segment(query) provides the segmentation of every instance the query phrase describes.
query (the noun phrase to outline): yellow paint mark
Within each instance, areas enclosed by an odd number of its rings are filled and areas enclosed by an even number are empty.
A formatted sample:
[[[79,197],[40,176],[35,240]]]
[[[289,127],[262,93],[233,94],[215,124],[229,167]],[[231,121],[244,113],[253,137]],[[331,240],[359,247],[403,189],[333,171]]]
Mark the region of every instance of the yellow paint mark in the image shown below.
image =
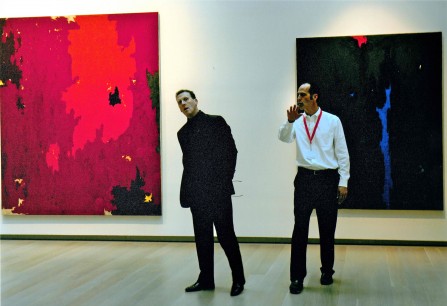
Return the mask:
[[[123,155],[122,158],[129,162],[133,160],[132,159],[129,155]]]
[[[74,24],[76,16],[77,15],[69,15],[67,16],[62,16],[65,17],[67,19],[67,23],[73,22]],[[52,16],[51,19],[56,20],[58,18],[60,18],[60,16]]]
[[[18,207],[19,207],[24,203],[24,199],[19,198],[18,201]]]
[[[104,215],[111,216],[112,215],[111,211],[108,211],[104,209]]]
[[[70,16],[65,16],[67,19],[68,23],[72,22],[75,23],[76,16],[74,15],[68,15]]]
[[[0,80],[0,86],[5,86],[5,82],[4,84],[2,80]]]
[[[23,180],[24,179],[19,178],[17,179],[15,179],[14,182],[20,185],[22,184]]]
[[[3,207],[2,212],[2,214],[5,215],[24,215],[22,214],[14,213],[15,207],[11,208],[13,209],[4,209]]]
[[[148,195],[146,193],[145,198],[144,202],[147,203],[152,202],[152,193]]]

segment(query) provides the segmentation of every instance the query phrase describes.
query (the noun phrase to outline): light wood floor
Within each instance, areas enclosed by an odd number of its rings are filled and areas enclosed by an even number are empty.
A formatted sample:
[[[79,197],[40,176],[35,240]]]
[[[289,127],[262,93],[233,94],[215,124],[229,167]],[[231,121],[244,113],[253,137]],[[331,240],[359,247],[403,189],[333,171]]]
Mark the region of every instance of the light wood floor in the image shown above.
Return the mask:
[[[447,305],[447,247],[336,246],[335,283],[330,286],[320,286],[319,281],[319,245],[310,245],[308,251],[308,275],[304,283],[304,291],[297,296],[288,293],[289,274],[290,244],[241,244],[241,248],[247,280],[244,293],[237,297],[230,297],[231,276],[227,260],[220,246],[216,244],[215,267],[216,291],[185,293],[184,288],[196,280],[198,269],[194,243],[116,242],[41,241],[1,240],[1,306],[74,305],[117,305],[122,306],[147,305],[151,306],[226,305],[274,306],[281,305],[363,305],[442,306]]]

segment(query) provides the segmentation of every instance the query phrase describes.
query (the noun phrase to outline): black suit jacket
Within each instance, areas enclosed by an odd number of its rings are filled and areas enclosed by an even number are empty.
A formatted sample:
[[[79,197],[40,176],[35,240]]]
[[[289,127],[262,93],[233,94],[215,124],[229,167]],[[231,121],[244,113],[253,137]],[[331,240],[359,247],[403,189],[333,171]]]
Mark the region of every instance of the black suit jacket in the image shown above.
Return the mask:
[[[187,122],[177,133],[178,138],[183,154],[183,172],[180,193],[180,202],[182,207],[190,207],[202,205],[206,205],[208,201],[221,197],[228,196],[235,193],[232,181],[236,167],[237,151],[234,140],[232,136],[230,128],[222,116],[218,116],[208,115],[200,111],[197,115],[187,121]]]

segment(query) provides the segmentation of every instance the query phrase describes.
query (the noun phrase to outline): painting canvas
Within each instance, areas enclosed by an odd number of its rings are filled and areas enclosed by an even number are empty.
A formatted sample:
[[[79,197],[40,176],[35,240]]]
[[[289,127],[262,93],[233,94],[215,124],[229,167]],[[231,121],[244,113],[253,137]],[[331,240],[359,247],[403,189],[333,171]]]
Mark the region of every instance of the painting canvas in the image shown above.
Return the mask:
[[[160,135],[158,13],[140,13],[136,14],[123,14],[0,19],[1,43],[0,47],[1,153],[2,208],[3,214],[16,215],[161,215]]]
[[[442,95],[442,33],[424,33],[358,36],[308,38],[300,38],[296,39],[297,57],[297,85],[310,81],[320,85],[319,106],[323,109],[336,115],[342,120],[351,160],[351,177],[349,181],[349,197],[342,207],[356,209],[413,210],[443,210]]]

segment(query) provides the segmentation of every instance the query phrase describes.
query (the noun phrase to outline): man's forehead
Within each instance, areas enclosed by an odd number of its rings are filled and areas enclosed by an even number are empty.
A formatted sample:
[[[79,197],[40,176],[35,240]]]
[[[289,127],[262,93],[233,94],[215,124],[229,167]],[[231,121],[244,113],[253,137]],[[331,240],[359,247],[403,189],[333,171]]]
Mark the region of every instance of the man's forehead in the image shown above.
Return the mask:
[[[192,98],[189,92],[184,91],[177,95],[177,98],[181,98],[186,97]]]
[[[309,92],[310,85],[308,84],[304,84],[300,86],[298,90],[298,92],[307,92],[305,93]]]

